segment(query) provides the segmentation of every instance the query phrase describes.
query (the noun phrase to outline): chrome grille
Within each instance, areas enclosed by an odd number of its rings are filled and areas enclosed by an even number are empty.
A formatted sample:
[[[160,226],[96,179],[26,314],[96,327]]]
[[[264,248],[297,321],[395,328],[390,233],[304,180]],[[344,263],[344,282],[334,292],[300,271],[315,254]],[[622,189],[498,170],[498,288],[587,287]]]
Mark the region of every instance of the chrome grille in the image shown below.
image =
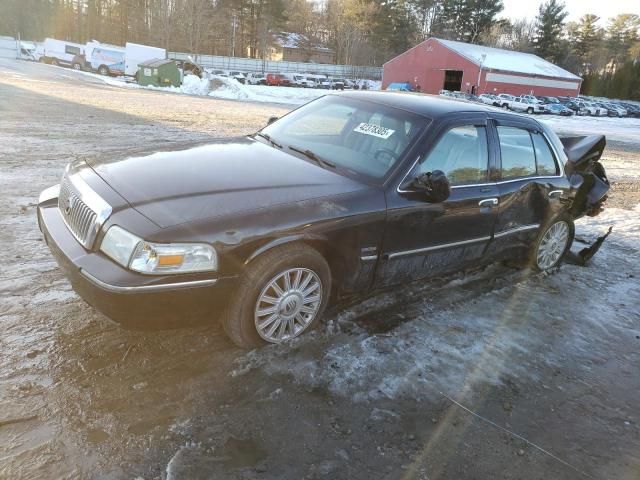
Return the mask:
[[[63,219],[74,237],[87,249],[91,249],[98,231],[111,212],[111,207],[100,197],[83,181],[78,176],[66,176],[62,179],[58,201],[58,206]]]

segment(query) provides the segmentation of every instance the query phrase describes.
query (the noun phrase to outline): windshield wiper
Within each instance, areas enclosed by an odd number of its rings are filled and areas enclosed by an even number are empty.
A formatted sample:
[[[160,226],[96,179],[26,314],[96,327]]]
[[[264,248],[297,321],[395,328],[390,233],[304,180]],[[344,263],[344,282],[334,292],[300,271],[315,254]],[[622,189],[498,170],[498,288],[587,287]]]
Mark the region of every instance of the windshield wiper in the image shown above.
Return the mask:
[[[283,148],[281,144],[279,144],[272,139],[270,135],[260,132],[259,132],[255,134],[255,135],[263,138],[273,145],[273,146],[277,147],[281,149]]]
[[[336,164],[333,163],[327,160],[325,160],[316,155],[314,152],[308,149],[304,150],[301,148],[293,146],[288,146],[289,149],[304,155],[308,158],[317,162],[319,165],[334,168],[336,168]]]

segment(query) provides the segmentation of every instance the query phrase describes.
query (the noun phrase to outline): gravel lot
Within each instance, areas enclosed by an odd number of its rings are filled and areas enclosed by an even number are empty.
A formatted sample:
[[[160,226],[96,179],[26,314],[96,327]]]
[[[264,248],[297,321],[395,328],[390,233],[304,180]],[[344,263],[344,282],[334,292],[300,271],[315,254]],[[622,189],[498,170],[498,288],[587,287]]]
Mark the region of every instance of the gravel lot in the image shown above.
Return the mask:
[[[111,156],[193,145],[217,137],[250,133],[288,107],[111,87],[98,79],[50,66],[0,60],[0,248],[2,252],[0,285],[0,478],[338,479],[485,479],[596,478],[637,479],[640,471],[640,300],[640,207],[640,143],[630,140],[610,142],[604,161],[615,186],[605,213],[578,225],[578,233],[589,240],[612,224],[616,230],[587,269],[566,265],[553,275],[534,275],[501,264],[449,278],[375,294],[356,304],[335,306],[320,329],[292,343],[245,353],[231,345],[215,322],[168,331],[136,332],[123,330],[94,311],[75,294],[55,264],[38,231],[34,207],[40,190],[58,182],[66,162],[85,156]]]

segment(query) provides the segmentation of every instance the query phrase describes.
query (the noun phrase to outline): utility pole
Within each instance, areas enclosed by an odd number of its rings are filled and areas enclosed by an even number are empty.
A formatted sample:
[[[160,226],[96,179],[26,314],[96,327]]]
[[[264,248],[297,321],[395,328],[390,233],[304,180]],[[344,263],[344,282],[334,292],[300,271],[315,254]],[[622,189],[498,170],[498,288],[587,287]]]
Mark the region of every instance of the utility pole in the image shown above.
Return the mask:
[[[232,49],[231,56],[235,58],[235,51],[236,31],[236,13],[234,12],[232,16]]]
[[[481,56],[481,60],[479,70],[478,79],[476,87],[476,95],[480,95],[480,90],[481,74],[483,65],[486,59],[487,55],[488,54],[484,53]]]

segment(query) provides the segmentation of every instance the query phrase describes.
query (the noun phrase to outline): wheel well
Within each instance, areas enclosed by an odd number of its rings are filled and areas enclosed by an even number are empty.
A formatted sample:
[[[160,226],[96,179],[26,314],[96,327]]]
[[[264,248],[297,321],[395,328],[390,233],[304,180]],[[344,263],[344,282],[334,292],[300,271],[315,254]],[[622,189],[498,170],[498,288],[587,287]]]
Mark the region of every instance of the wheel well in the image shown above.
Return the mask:
[[[278,247],[285,247],[298,244],[306,245],[320,253],[328,264],[331,274],[334,290],[340,287],[345,276],[346,260],[342,254],[330,245],[328,241],[320,239],[306,238],[298,238],[287,241],[267,243],[250,254],[244,264],[246,266],[253,262],[258,258]]]

